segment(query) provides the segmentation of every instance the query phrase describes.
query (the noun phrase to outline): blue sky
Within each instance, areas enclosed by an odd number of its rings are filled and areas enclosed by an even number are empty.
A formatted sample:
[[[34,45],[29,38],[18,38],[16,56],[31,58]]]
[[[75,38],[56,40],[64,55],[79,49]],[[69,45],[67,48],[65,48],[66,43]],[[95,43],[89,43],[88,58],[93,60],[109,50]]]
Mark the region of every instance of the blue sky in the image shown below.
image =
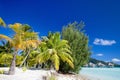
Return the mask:
[[[66,25],[70,22],[78,21],[84,21],[86,26],[85,27],[86,33],[89,37],[89,45],[92,46],[92,53],[93,51],[92,57],[100,60],[109,61],[113,61],[119,63],[120,63],[120,21],[120,1],[118,0],[0,0],[0,17],[2,17],[5,21],[8,24],[12,24],[17,22],[22,23],[29,24],[35,31],[39,32],[40,36],[47,35],[48,31],[60,31],[62,30],[62,26]],[[12,32],[12,31],[6,29],[0,28],[0,34],[5,34],[11,36]]]

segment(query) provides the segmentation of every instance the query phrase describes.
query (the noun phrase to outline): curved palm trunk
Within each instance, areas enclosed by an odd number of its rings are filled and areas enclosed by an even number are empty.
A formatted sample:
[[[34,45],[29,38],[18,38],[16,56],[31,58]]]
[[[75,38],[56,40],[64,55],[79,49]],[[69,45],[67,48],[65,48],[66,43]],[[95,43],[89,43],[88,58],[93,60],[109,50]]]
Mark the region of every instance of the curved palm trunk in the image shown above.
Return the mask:
[[[28,50],[28,52],[21,64],[20,67],[22,67],[22,66],[25,62],[30,53],[30,50]]]
[[[15,73],[16,61],[15,63],[16,59],[17,51],[13,54],[13,57],[10,67],[8,74],[10,75],[14,75]]]

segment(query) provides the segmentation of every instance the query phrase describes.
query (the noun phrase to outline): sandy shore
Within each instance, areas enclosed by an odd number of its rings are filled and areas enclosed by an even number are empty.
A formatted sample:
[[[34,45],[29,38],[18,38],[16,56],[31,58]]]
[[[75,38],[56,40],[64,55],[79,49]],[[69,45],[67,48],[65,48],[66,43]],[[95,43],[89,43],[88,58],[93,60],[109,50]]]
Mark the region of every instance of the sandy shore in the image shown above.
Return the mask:
[[[28,70],[24,71],[20,68],[16,68],[16,72],[15,75],[0,74],[0,80],[43,80],[43,76],[47,77],[45,76],[50,77],[51,76],[51,72],[55,73],[53,71],[47,70]],[[65,74],[67,75],[63,74],[65,75],[56,73],[54,74],[57,80],[94,80],[92,79],[91,79],[85,76],[81,75],[69,75]],[[1,70],[5,69],[3,70],[8,71],[8,68],[0,68],[0,70],[3,69]],[[96,80],[98,80],[97,78]]]

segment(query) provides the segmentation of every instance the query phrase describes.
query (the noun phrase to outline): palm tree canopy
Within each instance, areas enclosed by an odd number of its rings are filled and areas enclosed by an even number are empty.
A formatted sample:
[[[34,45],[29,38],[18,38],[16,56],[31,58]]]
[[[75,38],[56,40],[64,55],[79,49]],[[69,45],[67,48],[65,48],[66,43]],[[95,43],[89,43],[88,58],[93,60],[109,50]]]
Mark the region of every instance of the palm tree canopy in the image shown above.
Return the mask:
[[[9,41],[16,50],[20,49],[24,50],[25,48],[29,46],[36,47],[37,45],[40,41],[38,39],[38,34],[34,32],[31,32],[29,31],[30,27],[29,26],[25,24],[26,25],[23,25],[19,23],[15,23],[15,24],[12,25],[12,24],[9,25],[9,29],[10,28],[15,32],[15,36],[14,34],[13,38],[11,38],[7,36],[0,34],[0,39],[5,39]]]
[[[5,35],[1,34],[0,33],[0,38],[1,40],[5,40],[9,41],[12,46],[13,44],[13,40],[9,37]]]
[[[74,68],[72,56],[71,58],[70,54],[72,54],[70,50],[70,48],[68,44],[68,41],[64,40],[61,40],[60,37],[60,33],[56,33],[54,34],[50,33],[48,36],[48,41],[47,39],[46,43],[41,43],[40,49],[41,48],[42,49],[40,54],[36,57],[36,61],[38,61],[40,63],[47,62],[45,61],[51,60],[53,63],[56,70],[59,70],[60,60],[61,60],[68,63],[72,68]]]
[[[29,25],[19,24],[21,23],[14,23],[16,24],[11,24],[10,23],[9,28],[13,30],[15,34],[14,34],[12,38],[9,37],[4,35],[0,34],[0,39],[4,39],[10,42],[12,46],[12,48],[14,51],[13,57],[9,71],[9,74],[14,74],[15,73],[15,69],[16,63],[15,64],[17,54],[19,50],[23,50],[23,51],[27,48],[31,47],[36,48],[37,46],[40,42],[38,36],[38,34],[30,30],[28,29],[30,29]]]

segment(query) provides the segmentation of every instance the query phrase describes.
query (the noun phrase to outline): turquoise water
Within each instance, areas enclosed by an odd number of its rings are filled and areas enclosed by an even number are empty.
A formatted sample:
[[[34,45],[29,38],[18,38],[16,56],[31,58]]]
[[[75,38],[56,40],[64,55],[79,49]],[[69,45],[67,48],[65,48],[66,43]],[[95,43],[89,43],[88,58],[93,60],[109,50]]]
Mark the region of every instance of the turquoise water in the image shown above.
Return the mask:
[[[83,74],[94,78],[98,78],[100,80],[120,80],[120,68],[82,68],[82,71],[81,69],[80,74]]]

